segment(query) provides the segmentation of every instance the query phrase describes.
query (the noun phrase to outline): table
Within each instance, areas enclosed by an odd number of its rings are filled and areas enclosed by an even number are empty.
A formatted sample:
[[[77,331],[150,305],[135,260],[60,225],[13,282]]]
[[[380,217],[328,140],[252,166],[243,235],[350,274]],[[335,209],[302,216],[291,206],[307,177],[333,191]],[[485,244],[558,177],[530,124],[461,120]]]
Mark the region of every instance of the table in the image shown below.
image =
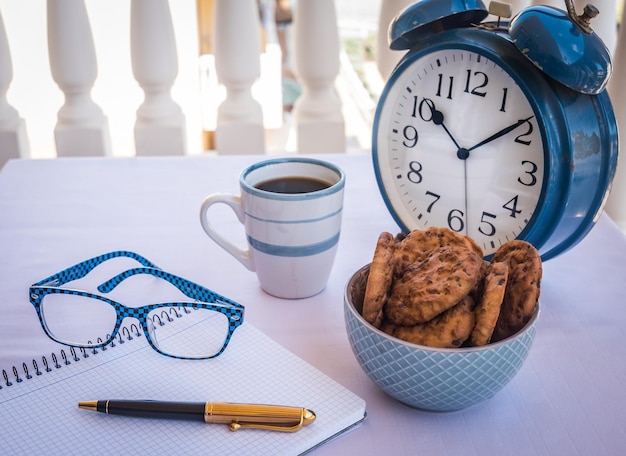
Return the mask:
[[[26,295],[29,284],[75,263],[112,250],[126,249],[138,252],[165,269],[206,286],[245,305],[247,321],[366,400],[368,417],[362,426],[316,450],[315,454],[399,455],[404,454],[440,455],[624,454],[626,447],[626,356],[622,344],[626,338],[626,238],[605,214],[587,237],[571,251],[545,263],[541,297],[542,309],[536,339],[525,365],[511,383],[489,401],[456,413],[431,413],[412,409],[388,397],[361,371],[349,347],[342,314],[343,288],[352,273],[371,259],[378,234],[383,230],[397,232],[397,226],[387,211],[376,185],[369,156],[345,154],[320,157],[338,164],[347,174],[343,228],[333,272],[326,290],[312,298],[293,301],[270,297],[259,288],[256,277],[210,240],[199,226],[198,211],[204,196],[217,191],[238,193],[238,176],[241,170],[260,156],[149,158],[74,158],[10,161],[0,174],[0,369],[6,369],[59,347],[38,330],[24,330],[24,324],[36,317]],[[224,210],[223,223],[237,236],[239,226],[233,215]]]

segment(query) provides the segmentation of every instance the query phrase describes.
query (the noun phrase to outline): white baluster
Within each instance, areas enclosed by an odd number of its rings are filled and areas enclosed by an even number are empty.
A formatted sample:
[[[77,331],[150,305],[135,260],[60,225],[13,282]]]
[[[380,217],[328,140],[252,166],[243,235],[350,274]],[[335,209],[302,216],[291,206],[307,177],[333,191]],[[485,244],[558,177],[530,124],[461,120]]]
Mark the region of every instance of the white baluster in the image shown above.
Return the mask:
[[[92,99],[91,90],[97,76],[97,65],[94,44],[89,21],[83,0],[47,0],[48,47],[51,72],[54,80],[65,95],[65,102],[58,112],[55,136],[57,156],[72,156],[87,155],[98,156],[110,154],[110,138],[107,120],[101,109]]]
[[[217,75],[227,90],[226,97],[218,108],[215,138],[217,152],[224,154],[265,154],[265,136],[261,105],[252,97],[251,86],[260,75],[260,21],[259,12],[256,0],[217,0],[215,15],[215,62]]]
[[[512,17],[513,17],[525,8],[531,5],[531,0],[510,0],[505,3],[510,3],[512,7]],[[485,5],[488,6],[488,3]]]
[[[534,5],[543,5],[550,6],[561,9],[562,10],[566,10],[566,8],[564,0],[533,0],[530,2]]]
[[[626,136],[626,83],[626,31],[626,8],[624,8],[621,21],[622,27],[617,38],[616,48],[614,53],[613,66],[614,70],[609,83],[608,90],[612,101],[620,132],[620,150],[616,174],[606,208],[606,211],[621,228],[626,232],[626,155]]]
[[[346,148],[345,126],[340,101],[334,88],[334,83],[339,71],[339,39],[334,0],[298,0],[294,16],[295,38],[295,70],[303,86],[303,92],[294,105],[294,115],[296,123],[297,151],[304,154],[328,152],[345,152]]]
[[[393,19],[406,7],[414,3],[414,0],[382,0],[379,16],[379,25],[377,39],[377,51],[376,56],[378,69],[383,79],[387,79],[391,72],[395,67],[406,51],[393,51],[389,48],[388,37],[388,32],[389,26]]]
[[[15,109],[7,101],[6,94],[13,77],[12,64],[11,56],[3,20],[1,12],[0,13],[0,169],[8,159],[14,158],[27,157],[29,153],[29,146],[24,122]]]
[[[138,107],[135,128],[135,147],[137,155],[184,155],[186,151],[186,140],[185,117],[180,106],[171,98],[171,89],[178,74],[176,43],[168,0],[131,0],[131,55],[133,75],[144,92],[144,102]]]
[[[261,55],[261,75],[256,88],[258,92],[255,92],[255,87],[253,87],[253,93],[256,98],[262,105],[264,121],[264,125],[266,129],[279,129],[283,123],[282,73],[282,53],[278,37],[278,33],[275,18],[275,0],[260,0],[259,4],[263,12],[263,28],[265,32],[265,47]]]

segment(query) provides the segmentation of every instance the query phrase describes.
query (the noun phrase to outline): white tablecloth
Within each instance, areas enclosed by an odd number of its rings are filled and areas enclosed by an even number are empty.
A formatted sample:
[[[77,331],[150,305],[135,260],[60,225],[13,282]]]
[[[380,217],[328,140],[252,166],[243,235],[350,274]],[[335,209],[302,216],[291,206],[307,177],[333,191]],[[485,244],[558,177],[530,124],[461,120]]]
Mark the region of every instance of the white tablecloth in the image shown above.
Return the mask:
[[[626,339],[626,238],[607,216],[602,216],[593,231],[574,249],[545,264],[541,298],[543,310],[529,358],[515,379],[491,400],[461,412],[430,413],[412,409],[386,396],[360,369],[349,347],[343,320],[342,301],[345,283],[354,271],[371,260],[378,233],[399,230],[384,205],[376,185],[370,158],[362,155],[331,155],[322,157],[341,166],[347,173],[343,228],[336,262],[327,289],[315,297],[294,301],[272,298],[259,288],[256,277],[215,244],[203,233],[198,220],[199,205],[206,195],[217,191],[238,193],[238,175],[244,167],[261,156],[210,157],[26,160],[9,162],[0,173],[0,369],[8,369],[41,354],[58,349],[33,322],[36,316],[27,296],[28,285],[70,265],[108,251],[126,249],[140,253],[164,269],[204,285],[245,305],[247,321],[366,400],[368,416],[363,426],[319,448],[314,454],[394,455],[399,454],[448,455],[623,454],[626,449],[626,355],[623,344]],[[221,225],[243,241],[243,232],[233,214],[224,208]]]

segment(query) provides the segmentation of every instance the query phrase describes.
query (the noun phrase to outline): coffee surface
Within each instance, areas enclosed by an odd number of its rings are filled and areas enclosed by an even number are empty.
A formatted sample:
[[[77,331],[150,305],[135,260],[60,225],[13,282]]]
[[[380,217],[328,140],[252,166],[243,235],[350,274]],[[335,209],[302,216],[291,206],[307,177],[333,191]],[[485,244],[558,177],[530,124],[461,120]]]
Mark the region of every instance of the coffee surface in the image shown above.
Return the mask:
[[[307,193],[322,190],[331,186],[327,181],[309,177],[291,176],[293,177],[283,177],[267,180],[254,185],[258,189],[275,193],[295,194],[302,193]]]

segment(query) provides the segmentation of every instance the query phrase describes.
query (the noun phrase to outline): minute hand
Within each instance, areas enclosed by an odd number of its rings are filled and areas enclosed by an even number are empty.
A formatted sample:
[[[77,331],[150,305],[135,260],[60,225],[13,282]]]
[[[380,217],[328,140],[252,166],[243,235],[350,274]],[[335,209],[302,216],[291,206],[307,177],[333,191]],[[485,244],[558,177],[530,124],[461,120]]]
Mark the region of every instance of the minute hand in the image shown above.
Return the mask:
[[[487,138],[475,145],[468,149],[467,150],[468,152],[478,148],[500,137],[505,135],[514,130],[534,117],[535,116],[530,116],[529,118],[523,119],[518,120],[515,124],[508,126]]]

